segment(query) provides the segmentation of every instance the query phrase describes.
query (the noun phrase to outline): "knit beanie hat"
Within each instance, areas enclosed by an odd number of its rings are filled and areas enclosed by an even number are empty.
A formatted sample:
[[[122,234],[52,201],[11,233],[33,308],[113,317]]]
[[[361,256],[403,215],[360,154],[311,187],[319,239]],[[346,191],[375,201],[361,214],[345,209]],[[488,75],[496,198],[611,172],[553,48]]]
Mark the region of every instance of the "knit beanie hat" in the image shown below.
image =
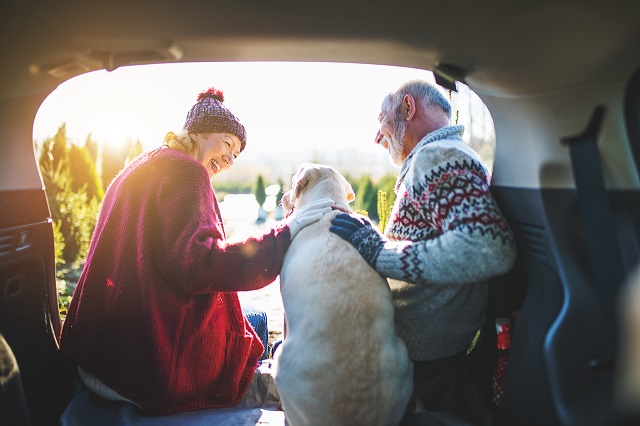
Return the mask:
[[[239,121],[223,104],[224,96],[222,91],[212,87],[200,93],[197,98],[197,101],[188,113],[184,124],[183,129],[191,133],[230,133],[235,135],[240,139],[241,143],[240,151],[244,150],[246,143],[246,132],[244,127]]]

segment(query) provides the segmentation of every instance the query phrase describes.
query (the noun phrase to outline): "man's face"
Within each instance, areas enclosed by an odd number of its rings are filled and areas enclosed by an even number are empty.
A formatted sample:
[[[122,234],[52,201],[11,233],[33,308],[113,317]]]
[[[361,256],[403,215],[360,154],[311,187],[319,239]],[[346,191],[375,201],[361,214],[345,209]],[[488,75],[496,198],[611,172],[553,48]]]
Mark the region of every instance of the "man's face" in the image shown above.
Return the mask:
[[[404,161],[403,150],[404,140],[406,133],[406,122],[401,119],[397,120],[395,108],[393,108],[393,98],[390,93],[383,101],[378,119],[380,123],[380,129],[376,136],[375,142],[381,145],[389,151],[389,158],[391,163],[396,167],[400,167]]]

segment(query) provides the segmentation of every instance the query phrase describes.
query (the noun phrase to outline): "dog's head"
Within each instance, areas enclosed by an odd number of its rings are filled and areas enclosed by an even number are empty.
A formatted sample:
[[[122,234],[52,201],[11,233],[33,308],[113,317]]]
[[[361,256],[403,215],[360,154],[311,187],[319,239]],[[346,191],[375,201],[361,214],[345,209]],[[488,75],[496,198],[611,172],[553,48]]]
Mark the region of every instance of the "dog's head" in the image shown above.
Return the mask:
[[[307,201],[306,198],[310,201],[322,198],[332,198],[336,203],[336,207],[342,204],[345,209],[347,204],[355,199],[355,194],[349,182],[336,170],[329,166],[313,163],[306,163],[299,167],[292,179],[292,188],[284,194],[282,198],[282,206],[289,211],[293,209],[295,205],[301,206]],[[315,187],[319,191],[312,191]]]

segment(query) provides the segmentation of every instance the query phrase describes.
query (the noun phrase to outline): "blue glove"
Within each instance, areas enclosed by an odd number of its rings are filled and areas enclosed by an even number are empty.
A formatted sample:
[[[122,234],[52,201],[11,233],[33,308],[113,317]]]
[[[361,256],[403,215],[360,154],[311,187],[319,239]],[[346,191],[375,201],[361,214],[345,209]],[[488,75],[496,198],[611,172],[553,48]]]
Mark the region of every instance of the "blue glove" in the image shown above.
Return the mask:
[[[385,243],[383,236],[376,230],[368,220],[351,216],[347,214],[338,214],[332,221],[332,226],[328,229],[345,240],[355,247],[355,248],[368,264],[375,269],[376,260]]]

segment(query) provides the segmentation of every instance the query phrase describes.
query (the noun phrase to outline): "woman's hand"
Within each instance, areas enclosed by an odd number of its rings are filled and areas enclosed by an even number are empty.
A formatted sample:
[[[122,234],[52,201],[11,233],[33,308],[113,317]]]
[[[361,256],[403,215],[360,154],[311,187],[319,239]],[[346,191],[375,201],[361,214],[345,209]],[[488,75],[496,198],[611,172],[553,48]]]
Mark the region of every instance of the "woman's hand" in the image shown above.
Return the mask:
[[[306,226],[317,221],[325,214],[331,211],[332,207],[335,203],[332,199],[327,198],[315,201],[306,205],[299,210],[293,212],[289,224],[290,231],[292,240],[299,231]]]

